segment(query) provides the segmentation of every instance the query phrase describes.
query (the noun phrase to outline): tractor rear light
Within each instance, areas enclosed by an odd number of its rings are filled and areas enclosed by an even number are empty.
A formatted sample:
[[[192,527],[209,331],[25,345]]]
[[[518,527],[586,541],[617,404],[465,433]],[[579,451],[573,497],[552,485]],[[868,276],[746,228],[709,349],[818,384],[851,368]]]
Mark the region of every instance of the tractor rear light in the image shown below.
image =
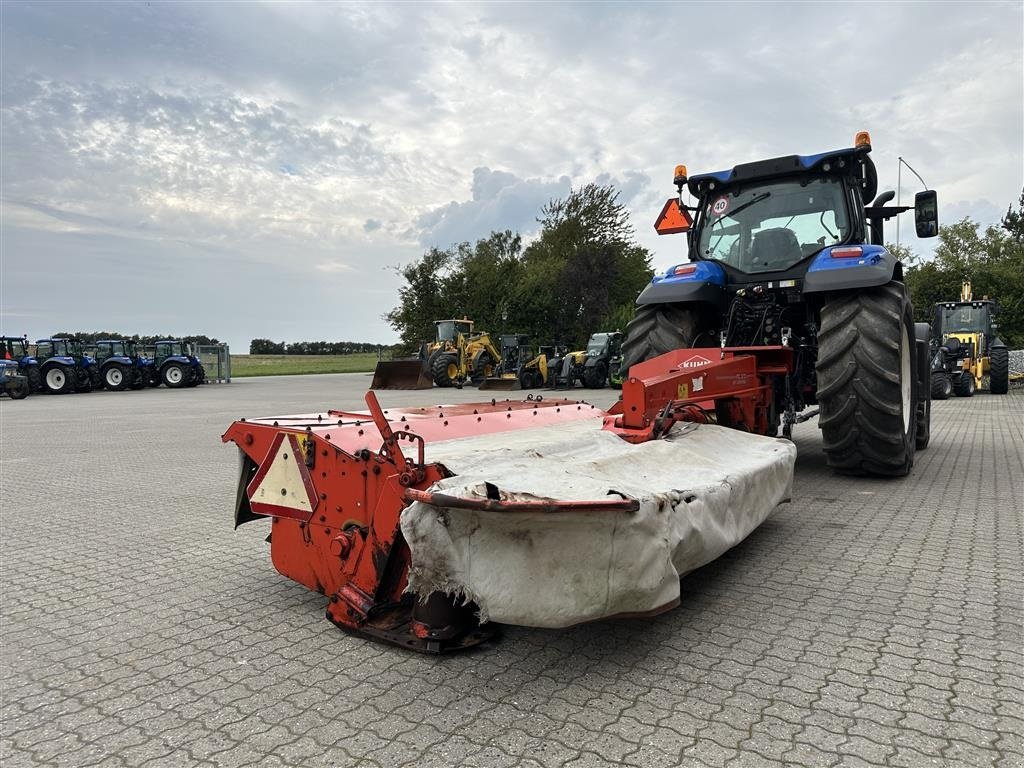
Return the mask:
[[[830,254],[832,258],[857,258],[863,256],[863,248],[859,246],[852,246],[850,247],[843,247],[833,248]]]
[[[672,271],[672,276],[681,276],[690,275],[696,272],[697,268],[697,264],[685,264],[674,267]]]

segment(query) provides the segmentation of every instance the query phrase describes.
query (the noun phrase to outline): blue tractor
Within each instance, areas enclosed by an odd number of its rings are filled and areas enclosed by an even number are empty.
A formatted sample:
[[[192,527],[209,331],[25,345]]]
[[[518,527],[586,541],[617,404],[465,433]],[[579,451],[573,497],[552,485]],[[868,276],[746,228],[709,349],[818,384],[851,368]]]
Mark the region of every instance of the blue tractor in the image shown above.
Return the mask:
[[[153,378],[158,383],[162,383],[171,388],[190,387],[205,383],[205,370],[193,350],[191,344],[179,339],[156,341],[153,363]]]
[[[40,392],[43,388],[42,376],[39,363],[36,357],[30,353],[27,337],[5,337],[0,337],[0,344],[2,348],[0,352],[0,357],[16,363],[20,374],[26,377],[30,392]]]
[[[792,349],[793,369],[774,376],[774,404],[768,420],[770,434],[791,435],[793,425],[818,414],[827,464],[841,473],[901,476],[911,471],[915,450],[927,446],[930,429],[930,328],[915,321],[901,263],[883,244],[883,222],[912,207],[887,205],[896,195],[891,190],[875,197],[878,185],[868,132],[860,132],[851,147],[809,156],[786,156],[738,165],[728,170],[688,177],[685,166],[677,166],[674,180],[679,194],[667,202],[655,225],[659,234],[687,233],[689,259],[656,276],[638,298],[636,316],[629,324],[623,344],[621,370],[675,349],[708,348],[707,357],[720,349],[786,347]],[[939,233],[935,191],[918,192],[913,206],[918,237],[933,237]],[[683,202],[684,188],[697,200],[693,206]],[[720,424],[729,414],[716,414]]]
[[[35,356],[39,362],[43,385],[43,390],[52,394],[64,394],[77,391],[88,392],[102,385],[95,359],[83,351],[82,344],[77,339],[59,338],[37,340]]]
[[[138,353],[134,342],[128,340],[104,339],[95,341],[91,348],[99,368],[102,385],[110,391],[119,391],[131,388],[140,389],[150,384],[152,380],[152,361]]]

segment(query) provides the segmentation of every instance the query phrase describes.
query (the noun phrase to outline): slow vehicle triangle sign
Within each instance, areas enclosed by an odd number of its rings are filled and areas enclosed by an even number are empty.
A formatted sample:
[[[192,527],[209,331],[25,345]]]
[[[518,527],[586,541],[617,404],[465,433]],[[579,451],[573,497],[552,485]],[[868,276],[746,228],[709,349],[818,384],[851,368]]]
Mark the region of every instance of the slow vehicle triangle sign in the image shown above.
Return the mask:
[[[273,460],[263,462],[260,469],[246,487],[253,513],[309,521],[319,502],[304,461],[298,438],[295,434],[281,432],[277,434],[267,455]]]
[[[688,211],[682,208],[677,198],[671,198],[666,203],[655,222],[655,229],[659,235],[682,233],[688,231],[692,224],[692,219]]]

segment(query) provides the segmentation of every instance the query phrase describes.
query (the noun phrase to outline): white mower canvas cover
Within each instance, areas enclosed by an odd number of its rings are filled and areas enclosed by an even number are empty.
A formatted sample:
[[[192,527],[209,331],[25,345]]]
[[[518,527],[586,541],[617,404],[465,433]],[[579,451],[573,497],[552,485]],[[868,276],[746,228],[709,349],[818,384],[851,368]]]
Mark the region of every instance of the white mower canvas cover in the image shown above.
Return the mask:
[[[430,489],[465,498],[487,498],[485,482],[499,487],[501,499],[595,500],[613,494],[640,501],[637,512],[501,512],[438,508],[418,501],[402,512],[401,528],[412,554],[408,589],[422,596],[438,590],[477,603],[481,620],[554,629],[622,614],[643,613],[673,605],[680,597],[680,576],[713,560],[748,536],[791,492],[796,449],[790,441],[759,436],[712,425],[676,425],[667,437],[634,446],[602,428],[600,418],[547,427],[428,444],[426,460],[443,463],[454,475]]]

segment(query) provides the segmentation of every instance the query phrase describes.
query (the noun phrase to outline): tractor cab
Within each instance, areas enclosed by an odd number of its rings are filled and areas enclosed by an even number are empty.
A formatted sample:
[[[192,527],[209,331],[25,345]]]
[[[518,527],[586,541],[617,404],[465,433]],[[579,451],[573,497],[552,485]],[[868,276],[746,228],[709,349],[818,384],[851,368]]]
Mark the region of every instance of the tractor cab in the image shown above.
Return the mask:
[[[459,335],[466,337],[470,336],[473,332],[474,322],[465,318],[458,320],[452,319],[435,321],[437,336],[437,342],[442,343],[449,343],[455,346]]]
[[[37,340],[35,357],[42,362],[53,358],[63,358],[72,359],[72,354],[68,344],[68,340],[60,338],[46,339]]]
[[[30,353],[28,347],[27,339],[20,337],[2,337],[0,341],[3,345],[2,355],[3,359],[19,361],[25,358],[34,357]]]
[[[586,351],[587,357],[609,357],[617,354],[621,345],[621,340],[622,334],[619,332],[611,332],[609,333],[594,333],[589,339]]]
[[[126,346],[126,342],[119,340],[100,340],[91,345],[91,350],[97,362],[101,364],[108,359],[115,357],[128,357]]]

